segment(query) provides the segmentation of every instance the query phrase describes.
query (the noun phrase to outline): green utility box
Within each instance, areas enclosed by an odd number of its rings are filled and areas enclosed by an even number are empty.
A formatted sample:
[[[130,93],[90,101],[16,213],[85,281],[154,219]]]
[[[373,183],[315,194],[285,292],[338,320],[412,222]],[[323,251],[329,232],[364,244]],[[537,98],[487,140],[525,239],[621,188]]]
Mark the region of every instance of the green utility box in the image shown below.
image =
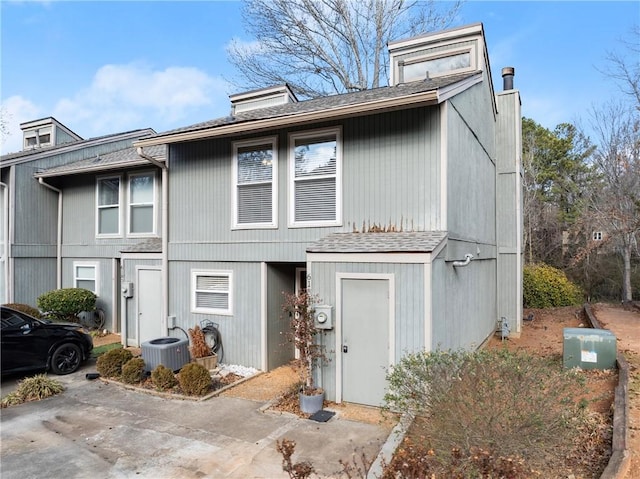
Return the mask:
[[[615,335],[610,331],[601,329],[581,328],[563,328],[563,367],[567,369],[578,367],[582,369],[612,369],[616,367],[616,362],[617,348]]]

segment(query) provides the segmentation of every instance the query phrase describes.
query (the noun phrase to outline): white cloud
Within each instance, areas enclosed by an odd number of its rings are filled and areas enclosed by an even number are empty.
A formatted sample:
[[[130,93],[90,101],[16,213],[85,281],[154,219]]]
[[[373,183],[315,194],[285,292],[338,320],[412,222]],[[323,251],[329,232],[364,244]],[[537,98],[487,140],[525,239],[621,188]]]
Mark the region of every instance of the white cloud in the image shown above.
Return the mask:
[[[20,151],[22,150],[22,131],[19,124],[29,121],[38,119],[44,116],[39,108],[29,100],[19,96],[12,96],[2,101],[1,109],[2,121],[6,124],[7,130],[7,135],[3,137],[0,142],[1,148],[1,154],[5,154]]]
[[[24,96],[13,96],[2,101],[2,117],[7,126],[7,133],[0,143],[3,154],[22,150],[22,132],[19,127],[20,123],[49,116],[53,116],[81,136],[85,138],[149,127],[162,131],[225,115],[229,108],[227,95],[230,88],[227,82],[217,77],[210,76],[204,71],[191,67],[169,67],[160,71],[141,64],[106,65],[98,69],[89,85],[76,93],[58,100],[53,107],[38,106]]]
[[[71,97],[58,100],[52,115],[85,137],[119,132],[131,129],[150,127],[160,131],[190,123],[187,118],[200,110],[206,111],[204,120],[225,114],[228,103],[226,93],[229,89],[227,83],[220,78],[212,77],[197,68],[187,67],[169,67],[163,70],[154,70],[144,65],[134,63],[121,65],[105,65],[98,70],[89,86]]]

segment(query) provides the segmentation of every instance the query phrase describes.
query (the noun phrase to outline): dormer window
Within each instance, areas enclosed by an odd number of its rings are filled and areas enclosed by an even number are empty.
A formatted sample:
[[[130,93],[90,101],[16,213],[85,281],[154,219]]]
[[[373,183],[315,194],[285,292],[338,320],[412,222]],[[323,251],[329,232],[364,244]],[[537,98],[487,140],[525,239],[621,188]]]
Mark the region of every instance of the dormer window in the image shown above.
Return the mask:
[[[445,56],[418,57],[407,60],[400,64],[400,74],[403,82],[409,82],[437,76],[445,74],[451,74],[465,71],[471,69],[472,65],[470,49],[457,53],[443,55]]]
[[[47,128],[43,128],[34,130],[33,131],[25,132],[24,137],[24,148],[29,149],[47,146],[51,146],[51,127]]]
[[[66,143],[82,140],[82,138],[52,117],[49,117],[22,123],[21,122],[20,127],[23,132],[23,149],[28,150],[43,147],[55,146]]]
[[[264,108],[277,106],[288,103],[293,103],[297,102],[297,98],[288,85],[284,84],[279,86],[271,87],[229,96],[231,102],[232,110],[232,115],[240,114],[249,111]]]
[[[389,43],[389,49],[391,72],[391,86],[395,85],[449,75],[474,72],[488,69],[482,24],[468,26],[420,36],[396,42]]]

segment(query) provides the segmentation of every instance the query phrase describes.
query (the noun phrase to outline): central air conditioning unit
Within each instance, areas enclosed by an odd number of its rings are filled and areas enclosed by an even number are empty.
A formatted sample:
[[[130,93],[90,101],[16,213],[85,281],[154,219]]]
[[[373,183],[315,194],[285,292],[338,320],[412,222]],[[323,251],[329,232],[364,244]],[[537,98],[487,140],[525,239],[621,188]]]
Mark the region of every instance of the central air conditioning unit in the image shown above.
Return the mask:
[[[191,361],[189,349],[189,340],[170,337],[163,337],[145,342],[141,344],[141,356],[145,363],[145,371],[151,371],[160,364],[175,372],[181,369],[183,366]]]

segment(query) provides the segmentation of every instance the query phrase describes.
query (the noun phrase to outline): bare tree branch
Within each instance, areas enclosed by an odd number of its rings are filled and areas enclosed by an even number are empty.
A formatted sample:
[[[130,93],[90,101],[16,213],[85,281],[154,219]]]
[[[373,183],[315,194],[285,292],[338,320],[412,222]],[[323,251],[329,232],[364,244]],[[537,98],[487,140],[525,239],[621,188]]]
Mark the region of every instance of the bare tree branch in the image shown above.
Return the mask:
[[[228,59],[237,69],[240,79],[236,84],[243,88],[256,88],[287,83],[303,98],[375,88],[386,82],[389,68],[385,49],[388,42],[398,39],[443,28],[451,24],[461,5],[461,1],[452,2],[389,0],[247,0],[242,11],[247,31],[255,38],[255,43],[247,44],[235,39],[228,47]]]
[[[599,146],[592,159],[600,175],[600,182],[592,193],[591,212],[594,222],[599,225],[609,238],[612,245],[622,258],[623,264],[622,301],[632,301],[631,274],[631,259],[633,252],[637,251],[640,232],[640,117],[637,109],[620,104],[611,103],[601,109],[592,109],[591,125],[596,134]]]

